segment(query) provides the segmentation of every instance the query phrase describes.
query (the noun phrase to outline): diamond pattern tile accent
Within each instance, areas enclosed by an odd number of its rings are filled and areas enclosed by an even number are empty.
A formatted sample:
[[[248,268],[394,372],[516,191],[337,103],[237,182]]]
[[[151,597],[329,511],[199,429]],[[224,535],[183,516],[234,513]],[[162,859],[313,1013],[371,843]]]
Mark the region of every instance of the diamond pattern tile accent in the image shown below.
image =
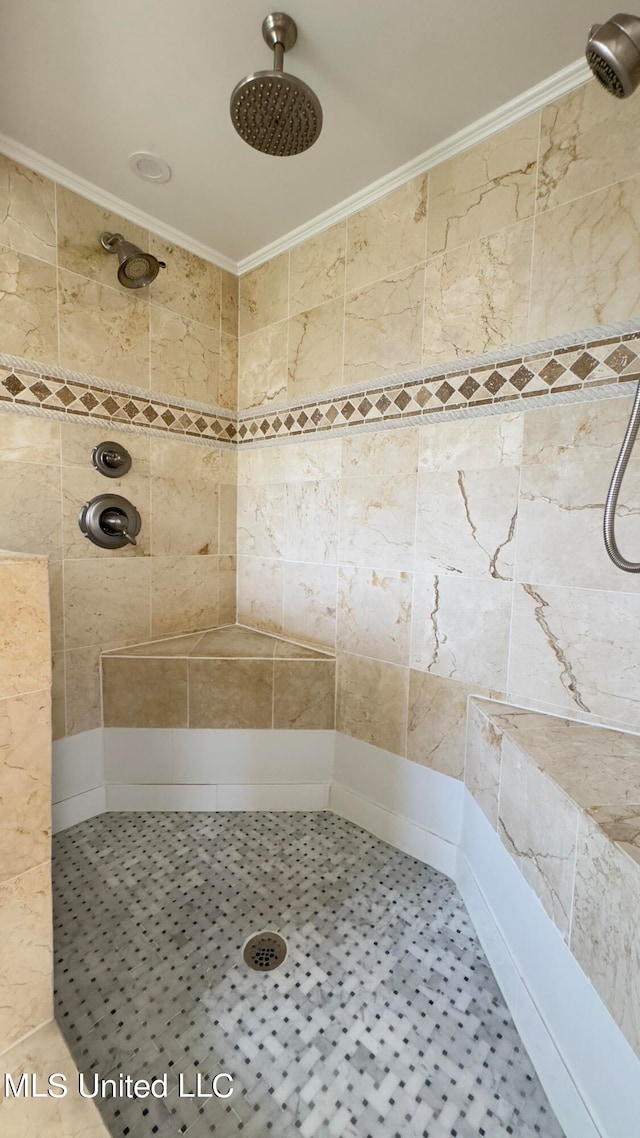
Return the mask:
[[[6,377],[2,382],[4,387],[14,396],[19,394],[25,390],[26,386],[18,377],[12,374]]]

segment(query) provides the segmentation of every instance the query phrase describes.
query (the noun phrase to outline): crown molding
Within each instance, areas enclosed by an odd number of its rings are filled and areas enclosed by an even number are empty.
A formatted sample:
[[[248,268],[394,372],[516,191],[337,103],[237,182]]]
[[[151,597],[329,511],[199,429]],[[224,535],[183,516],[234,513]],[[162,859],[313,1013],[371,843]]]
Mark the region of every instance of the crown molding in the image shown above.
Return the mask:
[[[390,173],[273,242],[237,262],[155,217],[135,207],[0,132],[0,152],[53,181],[167,240],[236,275],[240,275],[320,233],[389,193],[406,182],[479,143],[576,88],[592,77],[585,59],[580,59]]]
[[[414,177],[418,176],[502,130],[583,84],[593,76],[585,60],[580,59],[445,140],[306,223],[238,262],[237,271],[239,275],[257,267],[294,246],[322,232],[384,196]]]
[[[234,260],[153,216],[108,192],[37,152],[25,146],[0,132],[0,153],[50,179],[75,193],[92,201],[101,207],[116,213],[135,224],[149,230],[154,234],[234,274],[238,274],[238,265]]]

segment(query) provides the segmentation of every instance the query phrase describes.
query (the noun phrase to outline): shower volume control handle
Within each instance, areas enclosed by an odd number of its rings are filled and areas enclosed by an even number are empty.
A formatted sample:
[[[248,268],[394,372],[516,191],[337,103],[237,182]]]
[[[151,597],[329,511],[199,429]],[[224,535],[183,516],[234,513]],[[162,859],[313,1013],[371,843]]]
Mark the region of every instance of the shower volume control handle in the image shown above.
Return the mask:
[[[97,445],[91,455],[93,466],[102,474],[110,478],[118,478],[123,476],[131,469],[132,463],[131,456],[125,448],[113,442],[105,441]]]
[[[94,497],[82,507],[79,513],[78,522],[80,529],[87,538],[99,547],[107,549],[118,549],[124,547],[128,544],[137,545],[136,539],[141,529],[141,517],[135,507],[126,499],[118,495],[107,494]]]

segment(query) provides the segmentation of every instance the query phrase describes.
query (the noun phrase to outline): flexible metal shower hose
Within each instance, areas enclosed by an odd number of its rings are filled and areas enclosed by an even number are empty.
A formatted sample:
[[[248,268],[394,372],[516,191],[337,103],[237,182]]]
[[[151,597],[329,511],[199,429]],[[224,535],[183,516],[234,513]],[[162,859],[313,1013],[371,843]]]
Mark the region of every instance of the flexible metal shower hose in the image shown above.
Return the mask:
[[[640,426],[640,381],[639,381],[628,425],[618,458],[615,466],[605,505],[603,530],[605,546],[609,556],[616,566],[622,570],[632,573],[640,573],[640,562],[631,562],[622,556],[618,548],[615,536],[615,518],[619,494],[622,483]]]

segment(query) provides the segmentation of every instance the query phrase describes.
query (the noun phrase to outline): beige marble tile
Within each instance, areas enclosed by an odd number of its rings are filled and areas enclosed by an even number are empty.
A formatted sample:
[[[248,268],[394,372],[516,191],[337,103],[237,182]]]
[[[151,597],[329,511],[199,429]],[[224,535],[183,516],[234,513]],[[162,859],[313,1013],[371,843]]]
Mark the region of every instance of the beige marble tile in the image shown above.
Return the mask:
[[[497,415],[429,424],[419,429],[419,465],[421,471],[456,471],[460,469],[478,470],[518,466],[521,460],[523,428],[525,417],[522,413]],[[566,409],[555,407],[550,411],[555,414]]]
[[[12,461],[53,465],[60,461],[60,423],[20,413],[5,412],[0,419],[0,461]]]
[[[509,581],[416,573],[414,580],[413,617],[411,663],[412,667],[438,675],[503,691],[506,689],[508,649],[513,587]]]
[[[224,473],[224,458],[222,452],[172,441],[152,439],[151,448],[151,531],[152,535],[151,550],[153,556],[196,556],[215,555],[218,551],[218,480]]]
[[[285,558],[290,561],[311,562],[322,564],[333,564],[337,561],[339,518],[339,485],[336,480],[308,481],[288,482],[286,489]]]
[[[0,548],[8,548],[24,553],[44,554],[59,559],[62,552],[61,484],[59,467],[1,460],[0,465]]]
[[[218,560],[219,564],[219,604],[218,621],[222,624],[235,622],[237,613],[236,595],[237,589],[237,581],[236,560],[235,556],[220,556]]]
[[[128,451],[132,459],[131,474],[150,475],[150,451],[151,441],[149,437],[132,431],[120,430],[112,424],[88,423],[77,422],[73,423],[64,422],[60,424],[61,448],[61,461],[63,466],[71,467],[92,468],[91,457],[93,449],[101,442],[106,441],[112,442]],[[108,482],[102,475],[100,484],[104,487],[114,485],[126,485],[122,480],[116,479]]]
[[[516,529],[518,512],[519,469],[515,467],[498,467],[494,469],[475,470],[467,468],[454,471],[433,472],[421,468],[418,480],[416,538],[416,569],[424,573],[435,572],[510,580],[513,575]]]
[[[284,567],[282,561],[253,556],[242,556],[238,558],[237,579],[237,608],[238,620],[242,623],[276,633],[282,632],[283,624],[283,611]]]
[[[341,223],[290,249],[289,307],[290,316],[344,295],[345,286],[346,221]]]
[[[272,728],[273,683],[274,662],[259,660],[217,660],[189,660],[189,726],[199,728]]]
[[[379,432],[355,434],[343,440],[342,451],[342,477],[365,477],[409,475],[417,471],[419,432],[418,428],[403,428],[398,430]]]
[[[591,816],[609,840],[616,843],[635,862],[640,866],[640,804],[626,806],[622,805],[592,807],[589,812]]]
[[[238,410],[238,340],[221,332],[220,341],[219,375],[218,394],[218,405],[226,409]]]
[[[562,98],[547,105],[542,111],[537,201],[538,209],[550,208],[640,173],[640,125],[631,102],[611,98],[596,81],[582,85]]]
[[[287,398],[287,358],[288,322],[284,322],[271,325],[254,333],[242,337],[239,342],[238,369],[238,396],[240,409],[264,405]]]
[[[424,325],[422,363],[428,365],[490,351],[497,348],[526,342],[533,238],[533,220],[528,220],[470,244],[430,258],[426,264]]]
[[[640,596],[625,593],[525,584],[515,586],[508,689],[513,696],[524,695],[559,709],[569,709],[574,713],[591,714],[605,720],[613,720],[632,728],[640,727],[640,707],[637,701],[640,667],[638,663],[636,630],[640,621]]]
[[[352,291],[422,262],[425,256],[427,213],[428,175],[420,175],[348,218],[347,225],[346,289]]]
[[[335,644],[336,628],[337,567],[333,566],[288,562],[284,566],[284,633],[308,642],[333,648]]]
[[[568,940],[571,918],[573,884],[575,865],[578,810],[549,778],[532,763],[508,738],[503,737],[502,749],[498,832],[504,845],[563,937]]]
[[[100,675],[100,649],[95,647],[72,650],[65,652],[66,728],[66,735],[72,735],[102,726],[101,682]]]
[[[206,633],[200,631],[192,633],[163,638],[119,649],[113,649],[101,654],[107,656],[146,657],[174,658],[179,657],[188,657]]]
[[[638,985],[640,970],[640,876],[637,865],[612,843],[592,821],[583,817],[580,821],[570,947],[579,964],[593,984],[635,1052],[640,1056],[640,989]]]
[[[47,361],[58,361],[56,269],[53,265],[0,245],[0,321],[2,325],[2,341],[3,351],[9,354]]]
[[[285,638],[276,638],[274,658],[276,662],[284,660],[308,661],[313,660],[322,662],[335,661],[334,655],[329,649],[304,645]]]
[[[349,564],[357,564],[384,569],[413,571],[417,477],[411,474],[406,476],[388,477],[344,477],[341,484],[340,523],[340,561]]]
[[[102,560],[109,558],[126,559],[149,556],[151,548],[151,488],[149,476],[133,469],[121,479],[107,479],[87,462],[84,468],[77,466],[69,467],[63,466],[61,472],[63,557]],[[141,530],[134,545],[128,544],[120,549],[104,549],[96,545],[85,536],[78,525],[78,513],[83,504],[95,497],[106,493],[124,496],[134,505],[141,517]]]
[[[190,657],[197,658],[241,659],[273,659],[278,641],[275,637],[252,629],[236,625],[231,627],[214,629],[202,634],[188,653]]]
[[[51,815],[51,720],[49,690],[0,700],[0,882],[13,877],[50,859]]]
[[[150,597],[151,567],[149,558],[116,559],[110,558],[104,560],[70,560],[65,564],[64,585],[65,615],[65,637],[67,649],[96,646],[118,647],[128,643],[135,643],[150,637]]]
[[[600,400],[590,403],[562,404],[525,413],[522,461],[524,466],[541,465],[558,468],[562,465],[573,462],[587,464],[594,462],[615,463],[633,404],[633,396]]]
[[[254,555],[262,557],[282,557],[285,544],[285,483],[276,483],[253,486],[238,485],[237,537],[239,555]]]
[[[51,702],[52,736],[54,741],[66,737],[66,704],[65,681],[65,652],[59,651],[52,654]]]
[[[411,669],[410,678],[407,738],[407,758],[451,777],[459,779],[464,778],[465,756],[465,740],[468,696],[478,692],[478,687],[465,684]]]
[[[421,363],[424,286],[424,266],[420,265],[347,294],[345,309],[344,384],[359,382],[418,367]]]
[[[535,202],[536,169],[539,133],[539,113],[518,122],[435,168],[430,174],[427,247],[430,254],[466,244],[533,215]]]
[[[237,550],[237,485],[221,483],[218,488],[219,494],[219,552],[223,555],[235,555]]]
[[[333,729],[335,724],[335,662],[277,660],[274,669],[274,685],[273,728],[296,729]]]
[[[146,300],[132,295],[123,288],[106,286],[59,269],[59,325],[60,361],[64,366],[145,388],[149,387],[149,307]]]
[[[47,570],[45,561],[25,559],[10,560],[2,558],[0,562],[0,594],[2,601],[0,608],[0,698],[45,689],[50,683],[50,649]]]
[[[0,244],[31,256],[39,258],[52,264],[56,264],[56,250],[55,187],[51,181],[4,156],[0,156]]]
[[[637,313],[640,302],[640,179],[630,179],[625,182],[595,192],[537,216],[532,276],[532,287],[528,339],[536,340],[590,327],[627,320]]]
[[[185,556],[178,555],[151,558],[151,636],[170,635],[188,631],[210,628],[218,623],[219,615],[220,559],[215,556]]]
[[[285,319],[288,314],[288,288],[289,254],[285,253],[270,260],[239,278],[239,335],[244,336],[266,326]]]
[[[100,238],[103,232],[120,233],[129,241],[144,250],[149,250],[149,234],[145,229],[102,207],[58,184],[56,188],[58,260],[59,267],[106,285],[121,288],[117,281],[118,257],[108,253],[101,247]],[[148,299],[148,293],[144,292],[143,299]]]
[[[2,1112],[3,1138],[39,1138],[46,1134],[48,1138],[109,1138],[109,1134],[100,1117],[95,1102],[72,1093],[63,1099],[51,1098],[34,1099],[10,1098],[3,1100],[0,1108]],[[3,1054],[3,1067],[16,1081],[24,1071],[36,1073],[40,1088],[52,1072],[61,1072],[66,1078],[69,1089],[77,1086],[78,1072],[55,1022],[51,1022]]]
[[[0,909],[3,932],[0,942],[0,1039],[7,1048],[22,1037],[52,1018],[52,969],[53,965],[50,861],[0,884]]]
[[[180,728],[188,726],[188,680],[187,673],[188,661],[184,659],[161,659],[104,657],[103,662],[104,727]]]
[[[597,727],[567,718],[515,707],[491,705],[490,712],[492,719],[537,766],[546,772],[571,800],[590,813],[600,804],[616,804],[623,807],[640,802],[640,738],[634,734]]]
[[[167,242],[154,234],[150,234],[150,251],[160,260],[164,260],[167,266],[165,270],[161,269],[157,278],[150,287],[149,298],[152,303],[169,309],[191,319],[219,330],[221,309],[221,268],[178,246]]]
[[[207,404],[217,404],[220,367],[220,331],[152,304],[149,309],[150,331],[150,381],[152,390]]]
[[[468,702],[467,711],[466,743],[464,765],[464,779],[465,785],[488,820],[493,828],[497,830],[503,733],[472,699]]]
[[[288,341],[288,398],[290,402],[303,399],[314,393],[342,386],[344,303],[342,297],[309,310],[300,312],[289,320]]]
[[[341,473],[343,439],[337,438],[304,440],[283,447],[273,448],[272,453],[283,466],[286,471],[287,481],[293,482],[339,478]]]
[[[336,724],[337,730],[404,757],[406,750],[407,712],[409,682],[409,668],[347,654],[341,654],[338,658]]]
[[[603,512],[612,472],[611,462],[595,461],[590,463],[566,462],[553,467],[543,465],[523,467],[521,484],[516,567],[517,580],[547,584],[635,592],[640,592],[640,581],[635,575],[622,573],[614,566],[606,553],[602,536]],[[640,462],[634,460],[628,467],[621,491],[616,523],[618,545],[630,558],[640,554]]]
[[[349,566],[340,566],[338,576],[337,644],[340,651],[404,665],[409,664],[413,576],[408,573],[396,573]]]
[[[59,561],[49,560],[48,566],[49,584],[49,607],[51,642],[52,651],[56,652],[64,648],[64,623],[63,578],[63,563]]]
[[[239,281],[236,275],[221,269],[220,274],[221,304],[221,332],[237,339],[238,335],[238,319]]]

